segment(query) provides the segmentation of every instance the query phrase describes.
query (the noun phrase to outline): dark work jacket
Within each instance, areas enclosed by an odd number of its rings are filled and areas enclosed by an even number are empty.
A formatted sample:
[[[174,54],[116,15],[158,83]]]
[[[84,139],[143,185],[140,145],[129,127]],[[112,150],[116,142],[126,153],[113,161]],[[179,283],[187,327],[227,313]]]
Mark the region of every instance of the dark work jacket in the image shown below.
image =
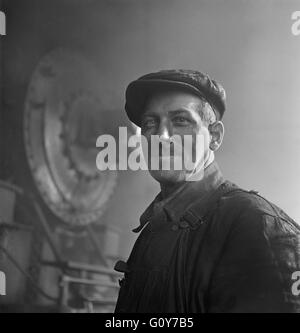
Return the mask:
[[[217,165],[214,161],[205,171],[203,179],[197,182],[188,182],[167,199],[162,201],[160,193],[141,217],[139,227],[133,231],[141,232],[126,263],[119,260],[114,269],[124,272],[124,277],[120,282],[120,290],[115,312],[136,313],[195,313],[218,312],[300,312],[300,297],[292,294],[292,273],[300,270],[300,227],[280,209],[253,191],[245,191],[230,182],[224,180]]]

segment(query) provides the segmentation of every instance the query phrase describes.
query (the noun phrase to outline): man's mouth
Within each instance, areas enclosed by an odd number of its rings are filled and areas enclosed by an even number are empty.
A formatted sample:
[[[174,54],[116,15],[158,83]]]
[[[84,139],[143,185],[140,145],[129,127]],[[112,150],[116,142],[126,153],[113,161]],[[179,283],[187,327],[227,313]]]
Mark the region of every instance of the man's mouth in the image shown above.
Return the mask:
[[[167,150],[159,149],[159,157],[161,158],[165,157],[172,158],[176,155],[175,154],[173,146],[172,147],[171,145],[170,150]]]

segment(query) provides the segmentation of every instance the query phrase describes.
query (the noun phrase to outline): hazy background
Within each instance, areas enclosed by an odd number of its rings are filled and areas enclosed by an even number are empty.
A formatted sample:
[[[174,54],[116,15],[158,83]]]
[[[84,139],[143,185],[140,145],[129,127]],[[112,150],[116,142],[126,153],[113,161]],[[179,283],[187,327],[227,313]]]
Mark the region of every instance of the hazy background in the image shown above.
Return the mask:
[[[145,73],[170,68],[189,68],[204,71],[224,85],[228,99],[224,120],[226,132],[224,142],[216,157],[226,178],[247,189],[255,189],[285,210],[292,217],[300,222],[299,172],[300,168],[300,38],[291,34],[291,13],[300,9],[300,1],[282,0],[258,0],[254,1],[228,0],[94,0],[78,1],[14,0],[6,2],[8,23],[6,39],[4,43],[3,67],[4,71],[3,97],[10,107],[10,113],[6,115],[6,149],[9,169],[22,184],[24,163],[19,142],[21,135],[17,126],[9,126],[21,117],[26,88],[33,70],[43,55],[58,47],[67,47],[81,52],[96,65],[99,71],[99,85],[102,91],[100,98],[104,107],[112,112],[117,126],[124,120],[124,91],[130,81]],[[130,231],[138,224],[138,218],[159,190],[157,184],[143,172],[122,171],[119,176],[118,185],[103,217],[103,223],[118,226],[123,230],[120,252],[124,258],[128,255],[136,235]]]

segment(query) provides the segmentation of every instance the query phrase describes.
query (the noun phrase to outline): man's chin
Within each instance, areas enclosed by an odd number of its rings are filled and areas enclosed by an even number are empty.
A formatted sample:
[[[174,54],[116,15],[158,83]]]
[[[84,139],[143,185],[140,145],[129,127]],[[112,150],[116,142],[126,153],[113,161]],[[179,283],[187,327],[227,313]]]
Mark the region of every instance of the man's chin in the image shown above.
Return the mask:
[[[186,176],[184,171],[180,170],[149,170],[150,173],[152,177],[160,183],[176,183],[180,182],[185,181]]]

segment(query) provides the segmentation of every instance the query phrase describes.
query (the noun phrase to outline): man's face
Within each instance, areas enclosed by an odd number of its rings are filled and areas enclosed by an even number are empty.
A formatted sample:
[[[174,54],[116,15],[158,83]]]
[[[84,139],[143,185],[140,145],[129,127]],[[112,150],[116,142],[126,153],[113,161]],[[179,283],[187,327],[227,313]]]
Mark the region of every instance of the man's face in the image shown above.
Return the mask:
[[[202,121],[199,113],[199,109],[204,106],[202,101],[196,96],[190,93],[182,91],[168,91],[158,94],[154,94],[147,102],[141,123],[141,134],[147,139],[148,147],[148,166],[151,176],[161,183],[175,183],[187,180],[192,171],[187,169],[183,166],[181,170],[174,169],[174,161],[177,157],[171,144],[170,156],[171,167],[168,171],[161,167],[166,152],[162,150],[155,156],[160,162],[158,170],[154,170],[149,163],[151,159],[151,136],[155,135],[160,137],[161,140],[169,142],[172,136],[176,135],[180,137],[183,145],[184,140],[184,136],[188,135],[191,140],[191,148],[185,151],[182,144],[182,151],[186,156],[181,155],[182,160],[186,158],[193,161],[196,167],[206,159],[209,149],[209,132],[207,126]],[[201,144],[196,146],[197,134]],[[195,162],[196,153],[196,149],[198,158]]]

